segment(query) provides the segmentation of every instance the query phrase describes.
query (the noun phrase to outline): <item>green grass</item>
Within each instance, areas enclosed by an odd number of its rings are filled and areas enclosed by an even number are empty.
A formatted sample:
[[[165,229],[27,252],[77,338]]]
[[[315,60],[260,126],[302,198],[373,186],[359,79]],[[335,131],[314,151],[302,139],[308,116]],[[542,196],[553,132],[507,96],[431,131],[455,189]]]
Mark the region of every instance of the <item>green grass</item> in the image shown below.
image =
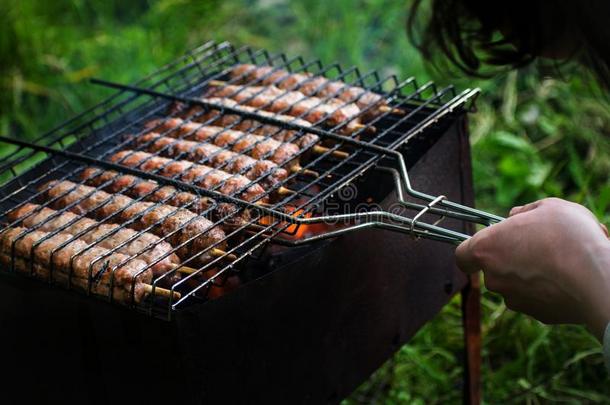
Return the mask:
[[[422,83],[433,78],[441,84],[455,83],[458,88],[481,86],[484,91],[471,124],[477,205],[503,215],[513,205],[546,196],[558,196],[584,203],[606,222],[610,219],[609,145],[610,115],[607,99],[601,99],[593,86],[574,72],[562,80],[542,79],[533,68],[491,80],[475,80],[430,73],[404,35],[405,6],[399,2],[381,1],[320,0],[200,1],[175,0],[147,1],[60,1],[6,0],[0,3],[0,133],[32,138],[106,96],[108,90],[87,83],[92,76],[123,82],[133,80],[208,39],[226,40],[319,59],[328,64],[335,61],[405,77],[414,76]],[[486,403],[610,402],[610,389],[597,342],[579,326],[549,327],[507,310],[498,296],[483,292],[484,392]],[[460,399],[462,338],[459,303],[456,299],[345,403],[457,403]]]

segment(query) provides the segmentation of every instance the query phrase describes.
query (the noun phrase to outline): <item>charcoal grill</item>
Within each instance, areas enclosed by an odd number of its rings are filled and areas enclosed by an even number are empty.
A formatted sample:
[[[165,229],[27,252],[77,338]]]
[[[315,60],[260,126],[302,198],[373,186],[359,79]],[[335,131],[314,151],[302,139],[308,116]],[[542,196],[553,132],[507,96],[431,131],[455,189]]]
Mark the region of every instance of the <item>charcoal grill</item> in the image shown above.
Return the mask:
[[[468,207],[472,202],[466,115],[478,93],[477,89],[460,92],[430,83],[420,86],[415,79],[382,78],[375,72],[363,74],[356,68],[348,69],[224,43],[209,42],[133,85],[95,81],[118,90],[112,97],[32,142],[3,137],[7,151],[0,161],[2,222],[9,227],[21,226],[25,220],[11,218],[9,213],[29,202],[57,208],[56,217],[74,208],[74,203],[58,207],[43,198],[49,180],[67,180],[77,185],[89,183],[81,174],[88,166],[136,177],[138,182],[151,181],[211,202],[201,214],[225,229],[226,241],[221,239],[151,282],[146,300],[134,297],[138,278],[132,277],[128,299],[117,298],[114,274],[118,266],[91,267],[84,282],[70,269],[67,279],[52,261],[46,270],[37,272],[32,259],[17,267],[14,243],[10,264],[2,274],[3,326],[11,335],[3,337],[3,347],[15,347],[6,359],[11,368],[32,375],[24,392],[22,372],[15,372],[9,386],[33,400],[57,395],[65,402],[159,402],[163,399],[191,402],[338,402],[405,342],[457,292],[463,291],[466,335],[465,400],[478,402],[478,284],[454,270],[451,245],[465,239],[475,223],[489,224],[502,219]],[[134,139],[148,131],[143,124],[195,106],[202,112],[217,111],[293,131],[296,140],[308,133],[320,137],[318,152],[302,159],[300,171],[291,172],[287,180],[268,188],[254,202],[187,182],[178,174],[172,177],[109,159],[118,150],[144,150],[148,144],[134,144]],[[241,62],[325,76],[386,95],[397,114],[387,110],[349,135],[342,133],[343,123],[331,128],[321,121],[309,127],[238,107],[220,105],[198,98],[212,82],[232,83],[227,69]],[[103,295],[95,288],[101,273],[109,274],[110,286]],[[107,220],[129,228],[139,219],[118,217]],[[164,217],[136,232],[155,231]],[[215,250],[216,254],[202,264],[195,257]],[[130,204],[151,200],[151,193],[136,196]],[[227,228],[227,224],[248,212],[248,219]],[[22,275],[38,278],[61,289],[33,282]],[[230,204],[234,210],[217,214],[220,204]],[[168,155],[172,146],[154,152],[152,157]],[[67,225],[43,237],[45,241],[66,230]],[[95,260],[101,263],[127,241]],[[80,210],[78,218],[93,215],[96,209]],[[95,187],[93,193],[107,188],[107,182]],[[158,244],[171,240],[171,236],[161,235]],[[90,295],[118,305],[104,305]],[[134,189],[133,185],[120,190],[125,195]],[[181,273],[179,281],[170,278]]]

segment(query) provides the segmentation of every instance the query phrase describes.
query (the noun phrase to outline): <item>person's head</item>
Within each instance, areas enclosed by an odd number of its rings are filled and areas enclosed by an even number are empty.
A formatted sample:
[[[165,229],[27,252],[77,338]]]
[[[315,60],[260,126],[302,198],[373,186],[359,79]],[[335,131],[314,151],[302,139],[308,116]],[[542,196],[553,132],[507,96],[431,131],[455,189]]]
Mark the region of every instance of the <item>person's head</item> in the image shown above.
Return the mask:
[[[523,0],[501,1],[479,0],[433,0],[429,2],[415,0],[406,25],[411,39],[427,58],[433,59],[440,54],[463,71],[475,75],[490,74],[490,67],[515,68],[523,66],[540,57],[561,61],[576,60],[588,68],[596,75],[601,85],[610,89],[610,0]],[[429,7],[429,17],[422,22],[422,12]]]

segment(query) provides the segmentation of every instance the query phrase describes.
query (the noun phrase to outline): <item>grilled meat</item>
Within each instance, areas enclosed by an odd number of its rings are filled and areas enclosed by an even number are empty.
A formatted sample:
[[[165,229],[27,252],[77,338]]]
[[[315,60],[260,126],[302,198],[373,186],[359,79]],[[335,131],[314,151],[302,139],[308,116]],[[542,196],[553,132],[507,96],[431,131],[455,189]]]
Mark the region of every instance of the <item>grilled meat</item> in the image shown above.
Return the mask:
[[[273,86],[253,86],[223,85],[221,86],[210,86],[204,96],[204,101],[210,101],[206,98],[213,97],[230,98],[240,103],[265,110],[274,113],[280,113],[301,118],[313,124],[323,122],[332,127],[343,124],[341,132],[347,134],[351,134],[360,129],[360,110],[356,104],[345,102],[339,99],[323,99],[311,96],[306,96],[302,93],[295,91],[286,91]]]
[[[284,181],[288,175],[287,171],[269,160],[257,160],[247,155],[227,150],[213,144],[164,137],[154,132],[151,132],[145,135],[133,138],[137,145],[144,145],[148,152],[159,152],[168,157],[183,159],[198,163],[203,163],[229,173],[242,174],[249,179],[257,182],[265,188],[269,188]]]
[[[165,177],[174,178],[197,185],[207,190],[215,190],[227,196],[239,196],[248,201],[262,200],[267,202],[268,198],[264,197],[265,191],[259,184],[254,183],[246,177],[239,175],[234,175],[206,166],[183,160],[174,160],[157,156],[147,152],[125,150],[116,153],[109,159],[116,163],[141,170],[145,172],[153,172]]]
[[[22,225],[29,228],[37,227],[39,231],[48,232],[57,231],[74,235],[88,244],[97,246],[107,249],[117,249],[116,252],[142,260],[151,266],[152,273],[156,278],[173,270],[180,262],[172,247],[169,243],[162,241],[156,236],[147,232],[140,233],[128,228],[123,228],[118,224],[103,223],[84,217],[80,218],[74,213],[67,211],[60,213],[55,210],[35,204],[28,203],[8,213],[9,220],[14,221],[20,220]],[[168,281],[173,282],[175,277],[168,277]]]
[[[17,271],[28,272],[32,269],[37,277],[48,279],[50,268],[54,269],[52,275],[55,281],[67,285],[68,281],[77,288],[87,290],[89,286],[89,278],[91,274],[91,291],[95,294],[108,296],[111,284],[113,299],[123,303],[130,303],[132,288],[135,303],[141,302],[147,295],[146,284],[150,283],[152,278],[150,270],[143,270],[148,266],[143,260],[131,259],[126,255],[119,253],[112,253],[107,249],[97,246],[92,246],[68,233],[61,233],[51,236],[46,232],[29,230],[22,227],[14,227],[0,231],[0,261],[7,266],[14,265]]]
[[[111,193],[121,193],[136,198],[143,197],[148,201],[157,202],[183,208],[198,214],[207,214],[214,208],[216,203],[210,198],[196,195],[188,192],[181,191],[172,186],[161,186],[156,181],[147,180],[131,175],[124,175],[114,171],[107,171],[97,168],[90,167],[82,171],[80,178],[85,181],[88,185],[95,187],[104,187],[104,190]]]
[[[130,175],[126,175],[113,171],[107,171],[97,168],[90,167],[82,171],[81,178],[89,185],[95,187],[103,187],[105,191],[112,193],[121,193],[134,198],[142,198],[147,201],[158,202],[187,209],[198,214],[211,214],[213,221],[222,221],[223,227],[232,228],[245,225],[251,221],[249,213],[246,209],[241,211],[235,205],[226,203],[216,203],[211,199],[188,192],[182,192],[171,186],[161,186],[155,182]]]
[[[39,188],[45,200],[50,202],[50,206],[56,209],[67,208],[78,214],[84,214],[102,220],[109,218],[110,222],[120,223],[139,231],[146,229],[160,237],[166,237],[170,244],[178,249],[177,254],[184,261],[195,256],[195,262],[202,264],[209,262],[214,256],[214,250],[210,248],[219,242],[216,248],[222,250],[226,248],[226,235],[221,229],[208,220],[187,210],[166,205],[149,202],[139,202],[120,194],[109,194],[91,187],[74,183],[69,181],[51,181]]]
[[[362,110],[366,109],[366,119],[371,119],[381,114],[379,107],[388,105],[387,101],[380,95],[367,90],[361,87],[347,84],[341,81],[334,81],[321,76],[315,76],[309,73],[289,73],[288,71],[270,66],[258,66],[251,64],[237,64],[230,72],[230,76],[243,84],[254,82],[264,85],[273,85],[286,90],[296,90],[308,96],[328,97],[339,98],[345,102],[354,103]]]
[[[250,119],[246,119],[236,114],[223,114],[217,110],[211,110],[207,111],[200,106],[193,106],[186,110],[183,105],[176,103],[170,109],[170,114],[179,116],[185,119],[189,119],[210,125],[266,136],[284,142],[290,142],[295,144],[302,149],[308,149],[319,142],[319,138],[317,135],[308,133],[302,134],[298,131],[280,128],[272,125],[264,124],[258,121]],[[224,98],[208,98],[207,101],[217,104],[238,109],[245,112],[254,113],[279,120],[288,123],[296,124],[305,127],[310,127],[313,125],[307,121],[287,115],[277,114],[240,104],[233,100]],[[162,120],[151,121],[147,128],[155,130],[156,124],[161,126]]]
[[[221,127],[211,126],[203,126],[197,123],[174,118],[170,120],[150,122],[146,125],[149,127],[160,127],[168,131],[162,134],[172,137],[201,142],[209,142],[221,147],[226,148],[238,153],[244,153],[256,159],[267,159],[279,165],[286,165],[297,164],[298,160],[297,156],[300,149],[296,144],[283,142],[257,135],[247,134],[240,131],[228,130]]]

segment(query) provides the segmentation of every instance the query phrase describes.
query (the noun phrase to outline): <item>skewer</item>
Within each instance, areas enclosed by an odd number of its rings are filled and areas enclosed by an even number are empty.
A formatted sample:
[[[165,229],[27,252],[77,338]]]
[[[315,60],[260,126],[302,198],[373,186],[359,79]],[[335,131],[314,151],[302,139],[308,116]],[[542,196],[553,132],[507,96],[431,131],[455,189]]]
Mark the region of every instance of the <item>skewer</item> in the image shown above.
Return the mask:
[[[297,192],[282,186],[277,189],[277,192],[278,194],[283,196],[288,195],[292,195],[297,194]]]
[[[298,164],[294,164],[290,169],[290,171],[294,173],[298,173],[316,178],[320,177],[319,176],[319,173],[315,171],[303,168],[303,167]]]
[[[207,83],[209,86],[218,87],[227,85],[227,83],[226,81],[216,80],[211,80]]]
[[[353,124],[353,126],[356,130],[360,130],[364,129],[369,133],[375,133],[377,132],[377,128],[371,125],[367,125],[358,123],[359,124]]]
[[[253,204],[255,204],[265,208],[271,208],[275,205],[273,204],[267,203],[260,201],[258,201]]]
[[[234,254],[229,254],[226,252],[220,249],[216,248],[212,248],[210,252],[210,255],[214,257],[223,257],[229,260],[233,261],[237,260],[237,256]]]
[[[181,298],[181,294],[179,292],[159,287],[153,287],[153,285],[147,284],[143,284],[144,288],[144,289],[147,293],[155,296],[159,296],[170,299],[171,298],[176,299],[176,300]],[[153,295],[153,291],[154,289],[154,293]]]
[[[397,115],[404,115],[407,113],[402,109],[393,107],[386,105],[382,105],[384,106],[379,106],[378,109],[381,112],[385,113],[389,113]]]
[[[174,268],[175,269],[177,269],[177,272],[189,275],[194,273],[197,272],[197,269],[191,267],[180,265],[182,264],[176,264]]]
[[[329,148],[317,145],[316,145],[312,147],[312,151],[317,154],[323,154],[329,152],[330,150]],[[341,159],[345,159],[349,157],[349,153],[340,150],[336,150],[331,153],[332,156]]]

